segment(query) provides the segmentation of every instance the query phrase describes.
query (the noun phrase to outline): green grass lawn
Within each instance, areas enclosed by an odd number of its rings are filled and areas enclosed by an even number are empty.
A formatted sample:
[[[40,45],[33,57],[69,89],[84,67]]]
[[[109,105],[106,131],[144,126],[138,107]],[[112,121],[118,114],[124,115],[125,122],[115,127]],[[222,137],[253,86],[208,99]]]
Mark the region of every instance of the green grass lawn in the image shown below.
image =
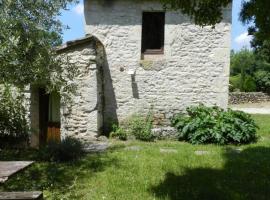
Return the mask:
[[[254,115],[254,118],[260,127],[259,133],[260,137],[257,143],[248,145],[240,146],[193,145],[180,142],[173,142],[163,141],[154,143],[132,142],[125,143],[119,142],[114,142],[110,150],[105,153],[88,155],[78,162],[62,164],[56,163],[36,163],[33,166],[13,177],[5,184],[0,187],[0,191],[43,190],[46,199],[58,200],[72,199],[99,200],[107,199],[114,200],[136,200],[155,199],[178,200],[185,199],[189,200],[196,199],[208,199],[206,200],[226,199],[230,200],[235,199],[252,199],[256,200],[265,199],[270,199],[270,115]],[[0,160],[15,160],[27,158],[31,160],[31,153],[16,152],[16,154],[2,151],[0,154]],[[177,152],[161,152],[160,148],[177,150]],[[206,151],[205,155],[196,155],[194,151]],[[128,146],[135,146],[135,149],[126,148]]]

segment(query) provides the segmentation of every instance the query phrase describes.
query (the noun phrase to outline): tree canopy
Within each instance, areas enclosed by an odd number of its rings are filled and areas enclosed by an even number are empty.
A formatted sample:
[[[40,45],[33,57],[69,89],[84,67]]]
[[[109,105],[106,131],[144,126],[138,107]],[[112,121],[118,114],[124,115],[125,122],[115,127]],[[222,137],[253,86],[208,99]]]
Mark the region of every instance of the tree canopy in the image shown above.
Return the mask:
[[[62,24],[57,18],[60,13],[60,9],[66,9],[69,2],[70,3],[75,1],[73,0],[35,0],[31,1],[27,0],[0,0],[0,79],[0,83],[9,83],[21,87],[30,84],[37,84],[42,82],[48,84],[52,83],[52,79],[50,75],[53,73],[57,75],[61,74],[62,70],[56,57],[53,48],[57,45],[62,44],[61,35],[63,28]],[[61,80],[61,76],[58,76],[57,80]]]
[[[231,74],[230,81],[231,85],[230,90],[239,90],[245,92],[249,92],[260,91],[270,93],[270,64],[265,61],[262,57],[250,50],[246,49],[243,49],[238,52],[231,51]]]
[[[250,0],[248,1],[243,1],[242,4],[242,9],[240,15],[240,20],[245,24],[246,24],[250,25],[249,30],[249,34],[253,36],[253,39],[251,43],[252,47],[254,48],[256,53],[269,62],[270,62],[270,1],[268,0]]]

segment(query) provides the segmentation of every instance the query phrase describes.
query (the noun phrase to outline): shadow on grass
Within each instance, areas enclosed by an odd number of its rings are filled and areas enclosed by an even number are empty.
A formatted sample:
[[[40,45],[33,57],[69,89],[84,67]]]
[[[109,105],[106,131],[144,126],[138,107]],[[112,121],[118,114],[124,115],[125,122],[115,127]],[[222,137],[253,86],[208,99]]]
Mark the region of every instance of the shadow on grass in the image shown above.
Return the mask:
[[[42,162],[37,162],[30,167],[23,171],[17,174],[12,177],[4,184],[0,186],[0,191],[45,191],[49,191],[50,195],[50,199],[64,199],[61,197],[68,195],[67,199],[79,199],[83,197],[82,194],[75,194],[76,187],[85,180],[88,180],[94,177],[96,172],[105,171],[107,167],[113,166],[117,167],[119,163],[117,159],[110,155],[109,151],[108,153],[93,154],[89,154],[84,157],[80,160],[73,162],[64,163]],[[12,152],[6,153],[0,152],[1,160],[21,160],[35,157],[35,152],[29,153],[18,153],[16,157],[11,158]]]
[[[186,169],[185,174],[183,175],[176,175],[178,174],[168,172],[165,177],[164,181],[158,185],[151,188],[151,192],[157,197],[164,199],[178,200],[185,199],[189,200],[198,199],[202,200],[219,199],[229,200],[240,199],[246,200],[249,199],[263,200],[270,199],[270,148],[260,147],[246,149],[240,153],[236,153],[228,149],[224,155],[226,162],[223,169],[219,170],[208,168]]]

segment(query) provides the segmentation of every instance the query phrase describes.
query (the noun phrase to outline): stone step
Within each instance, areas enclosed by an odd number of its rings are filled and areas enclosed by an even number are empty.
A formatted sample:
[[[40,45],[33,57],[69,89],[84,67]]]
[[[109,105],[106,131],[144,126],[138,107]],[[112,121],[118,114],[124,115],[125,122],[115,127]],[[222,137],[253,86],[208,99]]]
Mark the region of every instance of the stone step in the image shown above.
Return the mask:
[[[43,193],[39,191],[33,191],[31,192],[0,192],[0,200],[42,200],[43,198]]]

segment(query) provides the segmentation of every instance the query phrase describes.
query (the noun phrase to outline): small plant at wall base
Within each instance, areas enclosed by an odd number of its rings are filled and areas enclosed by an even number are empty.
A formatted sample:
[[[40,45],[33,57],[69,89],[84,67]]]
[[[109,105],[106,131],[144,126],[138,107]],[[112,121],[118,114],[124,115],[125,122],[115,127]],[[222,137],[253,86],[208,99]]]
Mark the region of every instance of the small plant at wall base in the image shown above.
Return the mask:
[[[153,141],[155,138],[152,133],[153,123],[153,114],[150,110],[147,115],[147,116],[134,115],[129,122],[129,130],[132,136],[133,135],[134,135],[136,139],[143,141]]]
[[[208,107],[201,105],[200,106],[187,108],[187,115],[181,114],[176,115],[172,120],[172,124],[179,132],[179,139],[182,140],[187,141],[193,144],[206,144],[211,143],[223,145],[228,144],[245,144],[253,142],[257,140],[256,132],[257,126],[254,121],[249,114],[240,111],[236,111],[230,110],[226,111],[218,107]]]
[[[155,137],[152,133],[153,123],[153,116],[152,111],[149,111],[147,115],[146,116],[142,115],[135,114],[133,115],[125,121],[119,126],[115,125],[113,125],[113,132],[111,133],[111,137],[120,139],[121,140],[128,140],[129,136],[134,136],[136,140],[147,141],[154,141]]]
[[[24,104],[24,100],[23,102],[24,97],[21,92],[16,90],[12,93],[11,87],[9,85],[5,85],[1,93],[0,102],[0,148],[7,147],[11,148],[23,147],[27,146],[29,138],[29,129],[26,117],[27,113]]]
[[[113,138],[117,138],[121,140],[126,141],[128,137],[128,134],[126,130],[124,130],[124,128],[120,126],[114,125],[112,127],[113,130],[111,134],[109,135]]]

